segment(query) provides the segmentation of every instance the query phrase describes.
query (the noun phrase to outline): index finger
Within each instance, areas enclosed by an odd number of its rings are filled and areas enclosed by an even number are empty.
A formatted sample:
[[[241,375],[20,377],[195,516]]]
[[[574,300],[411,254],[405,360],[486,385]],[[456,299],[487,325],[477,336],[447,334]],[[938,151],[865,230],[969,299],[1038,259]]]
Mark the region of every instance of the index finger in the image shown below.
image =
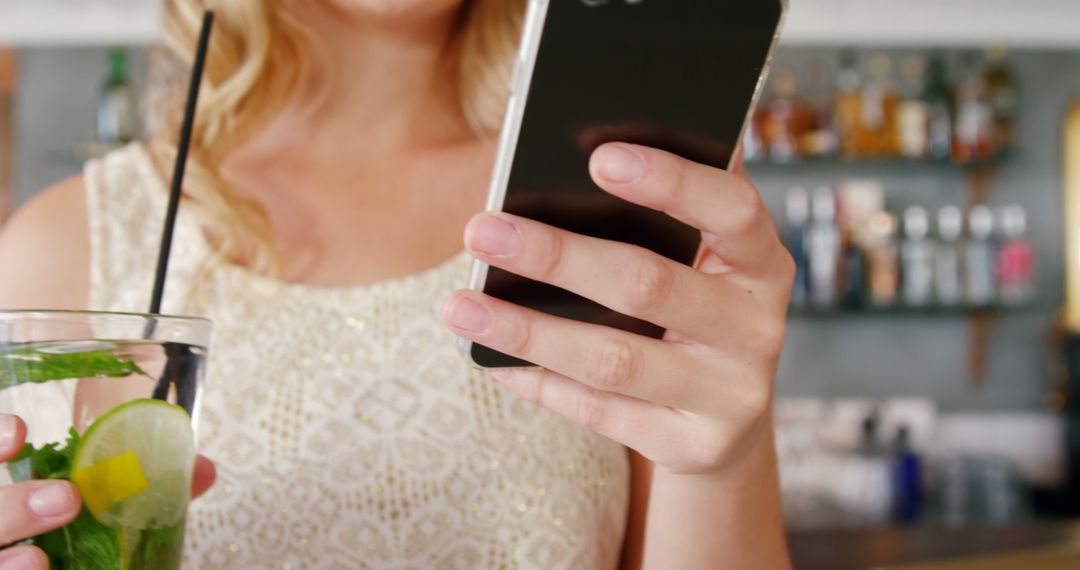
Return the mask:
[[[590,170],[594,181],[607,192],[631,202],[665,213],[702,231],[705,245],[727,264],[745,273],[770,273],[775,269],[783,269],[783,249],[763,201],[754,186],[745,178],[720,169],[693,162],[664,151],[625,143],[610,143],[600,147],[591,155]]]
[[[22,449],[26,435],[26,425],[18,416],[0,414],[0,463],[8,461],[16,456]]]

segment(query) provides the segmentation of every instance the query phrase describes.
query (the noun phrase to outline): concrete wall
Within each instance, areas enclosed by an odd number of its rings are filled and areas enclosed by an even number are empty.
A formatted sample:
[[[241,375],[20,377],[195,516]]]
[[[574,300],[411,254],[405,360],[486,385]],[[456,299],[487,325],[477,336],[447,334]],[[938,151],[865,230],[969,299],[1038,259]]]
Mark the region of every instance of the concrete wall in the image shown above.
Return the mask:
[[[19,58],[19,84],[16,95],[14,182],[15,202],[20,204],[38,191],[80,172],[82,160],[80,149],[94,138],[97,102],[106,76],[108,51],[101,48],[37,48],[21,50]],[[130,50],[129,55],[130,70],[137,88],[144,83],[147,58],[144,50]]]

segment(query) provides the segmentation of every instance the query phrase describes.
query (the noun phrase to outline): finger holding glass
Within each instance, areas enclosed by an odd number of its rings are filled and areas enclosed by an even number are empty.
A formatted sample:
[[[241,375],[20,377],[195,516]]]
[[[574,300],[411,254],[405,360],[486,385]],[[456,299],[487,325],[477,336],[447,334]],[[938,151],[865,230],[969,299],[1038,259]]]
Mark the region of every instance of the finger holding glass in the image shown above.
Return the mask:
[[[0,545],[11,544],[61,527],[71,522],[80,513],[81,501],[73,485],[65,481],[34,481],[0,487],[0,537]],[[43,552],[33,546],[15,546],[0,551],[0,570],[44,570],[49,567],[48,560]],[[15,415],[0,415],[0,464],[13,459],[22,449],[27,431],[25,423]]]

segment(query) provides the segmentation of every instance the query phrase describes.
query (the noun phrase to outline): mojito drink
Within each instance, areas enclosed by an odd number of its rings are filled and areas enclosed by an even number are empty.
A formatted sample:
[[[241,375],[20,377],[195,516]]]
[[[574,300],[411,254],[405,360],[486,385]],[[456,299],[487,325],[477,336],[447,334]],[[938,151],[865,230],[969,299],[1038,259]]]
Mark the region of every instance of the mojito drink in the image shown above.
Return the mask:
[[[77,519],[65,527],[30,539],[48,555],[53,569],[105,570],[179,569],[195,459],[194,422],[210,323],[201,320],[95,313],[0,313],[0,412],[21,416],[28,425],[27,445],[15,459],[0,467],[0,482],[39,479],[71,480],[83,497],[83,508]]]

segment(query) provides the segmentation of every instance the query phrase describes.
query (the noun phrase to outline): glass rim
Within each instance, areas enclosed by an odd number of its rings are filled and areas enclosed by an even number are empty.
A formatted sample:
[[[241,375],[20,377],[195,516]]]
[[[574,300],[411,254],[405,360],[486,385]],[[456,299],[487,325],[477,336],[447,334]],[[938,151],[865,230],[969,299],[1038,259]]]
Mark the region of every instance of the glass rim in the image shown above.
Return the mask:
[[[0,320],[7,320],[11,318],[56,317],[98,317],[103,318],[110,317],[126,319],[136,319],[144,321],[153,320],[180,323],[185,323],[193,325],[210,327],[213,323],[210,319],[202,317],[114,311],[77,310],[57,309],[0,309]]]

